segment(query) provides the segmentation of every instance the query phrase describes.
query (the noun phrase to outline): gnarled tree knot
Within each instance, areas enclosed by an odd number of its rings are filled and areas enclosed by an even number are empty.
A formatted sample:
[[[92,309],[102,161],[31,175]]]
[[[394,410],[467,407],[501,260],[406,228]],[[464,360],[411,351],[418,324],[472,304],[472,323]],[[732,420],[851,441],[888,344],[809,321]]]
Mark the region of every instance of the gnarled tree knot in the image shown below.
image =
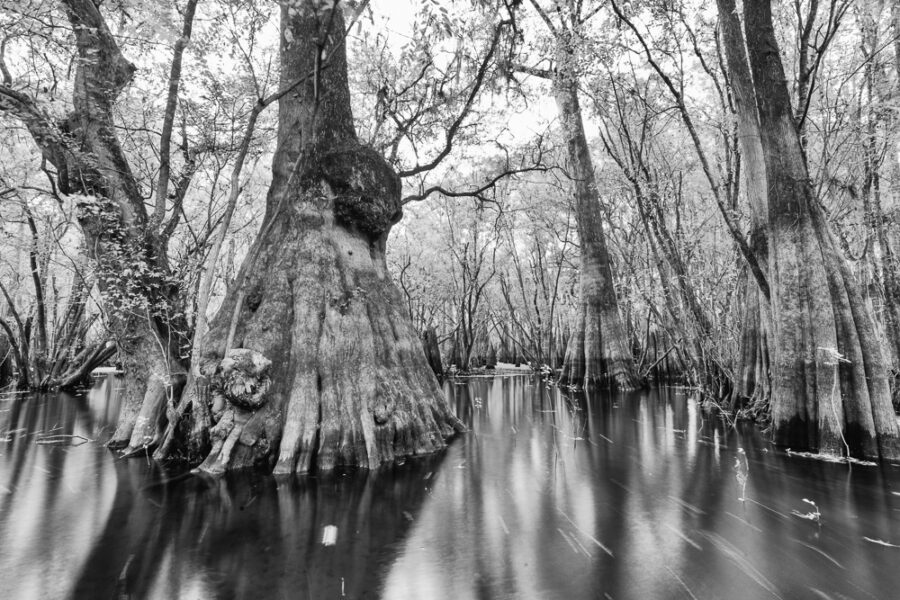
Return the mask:
[[[312,153],[306,176],[307,180],[313,179],[326,182],[334,195],[334,213],[338,222],[346,226],[353,227],[375,239],[386,232],[402,217],[401,188],[400,179],[388,163],[376,150],[362,144],[354,144],[321,153]]]
[[[238,348],[229,350],[219,364],[211,383],[211,390],[214,412],[222,411],[227,404],[246,410],[257,410],[266,403],[266,394],[271,384],[269,370],[272,364],[270,360],[260,353],[250,349]]]

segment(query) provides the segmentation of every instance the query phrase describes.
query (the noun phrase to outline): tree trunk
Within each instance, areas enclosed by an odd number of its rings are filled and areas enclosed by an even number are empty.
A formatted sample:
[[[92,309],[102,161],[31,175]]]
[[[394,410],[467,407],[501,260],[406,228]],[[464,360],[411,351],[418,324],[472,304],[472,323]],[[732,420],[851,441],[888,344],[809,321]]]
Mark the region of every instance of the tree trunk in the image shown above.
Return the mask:
[[[5,332],[0,331],[0,387],[4,387],[13,381],[13,352],[12,345],[14,342],[8,338]]]
[[[75,65],[72,112],[63,123],[52,122],[30,97],[0,83],[0,109],[22,120],[45,158],[56,167],[60,192],[78,196],[77,215],[90,255],[94,260],[110,329],[127,370],[121,417],[110,446],[118,447],[141,440],[158,438],[158,432],[138,427],[137,437],[132,439],[138,414],[148,417],[144,423],[151,427],[158,423],[157,411],[142,411],[144,401],[157,408],[158,389],[171,385],[171,378],[184,371],[179,358],[184,322],[177,314],[177,283],[173,281],[160,238],[149,225],[144,201],[117,138],[112,108],[121,91],[129,84],[136,69],[120,51],[94,0],[64,0],[67,16],[72,27],[78,56]]]
[[[146,447],[150,441],[157,441],[165,391],[184,370],[178,358],[179,335],[171,335],[166,322],[169,318],[167,296],[172,284],[164,281],[169,271],[165,256],[156,254],[159,243],[146,227],[148,220],[143,201],[114,131],[112,105],[119,93],[131,79],[135,67],[123,57],[96,6],[89,0],[67,0],[68,16],[75,30],[79,56],[73,96],[74,111],[66,127],[78,141],[82,159],[67,166],[71,171],[66,187],[79,186],[82,193],[102,199],[95,211],[82,205],[81,222],[88,248],[92,249],[100,271],[101,289],[107,293],[106,307],[126,372],[119,423],[110,443],[112,447],[128,445],[131,451]],[[137,275],[142,267],[148,275]],[[132,284],[137,290],[126,289]]]
[[[775,442],[783,446],[858,457],[893,459],[900,457],[900,436],[891,404],[887,363],[874,327],[871,311],[837,246],[813,191],[795,123],[772,20],[771,7],[767,0],[744,3],[747,49],[754,83],[768,186],[768,217],[770,230],[769,267],[774,329],[774,353],[771,402]]]
[[[218,377],[212,379],[212,395],[225,393],[226,403],[212,407],[211,449],[200,468],[213,473],[257,465],[273,466],[276,473],[304,472],[341,466],[373,467],[401,456],[429,453],[444,447],[446,438],[463,427],[453,414],[428,363],[399,292],[390,279],[384,256],[389,229],[401,218],[400,180],[382,157],[357,141],[350,109],[344,42],[344,21],[340,9],[318,8],[306,1],[298,10],[282,5],[282,83],[306,78],[296,90],[279,101],[279,134],[264,226],[212,325],[204,345],[209,354],[196,358],[212,366],[241,347],[271,360],[268,392],[253,406],[231,400]],[[171,429],[183,446],[202,439],[202,418],[200,428],[185,425]],[[208,410],[207,402],[194,400],[192,412]],[[166,443],[174,455],[180,445]]]
[[[752,277],[746,270],[742,270],[738,282],[738,301],[741,305],[740,337],[737,363],[735,367],[734,396],[735,404],[748,402],[753,415],[762,416],[767,412],[770,393],[770,357],[771,311],[768,302],[757,286]]]
[[[584,130],[574,74],[561,72],[554,81],[554,92],[563,127],[572,175],[575,180],[576,217],[581,248],[580,303],[576,325],[568,344],[560,381],[576,385],[588,385],[592,384],[624,390],[634,389],[642,384],[635,370],[626,332],[619,311],[609,254],[602,226],[603,221],[592,161]]]
[[[424,331],[422,344],[427,358],[428,363],[431,369],[440,381],[444,376],[444,371],[437,335],[434,327],[429,327]]]
[[[889,72],[878,64],[878,54],[881,49],[880,31],[882,4],[874,4],[863,9],[859,19],[861,39],[860,45],[866,62],[863,71],[864,88],[860,93],[859,103],[869,105],[865,111],[865,121],[859,124],[864,128],[864,171],[862,193],[863,211],[867,227],[866,244],[874,250],[868,253],[872,264],[873,275],[880,289],[882,302],[881,310],[894,376],[894,409],[900,408],[897,375],[900,370],[900,278],[897,271],[897,260],[890,243],[882,205],[882,179],[880,171],[884,157],[884,151],[894,141],[887,137],[884,148],[879,145],[879,130],[896,133],[896,124],[889,121],[889,112],[877,108],[890,102],[893,90],[888,76]],[[890,166],[894,168],[896,178],[896,160],[890,160]]]
[[[734,0],[717,0],[719,21],[728,68],[729,81],[735,108],[741,153],[740,160],[744,187],[750,209],[749,246],[768,279],[768,202],[765,163],[756,108],[756,99],[746,53],[740,19]],[[748,400],[763,407],[767,406],[770,390],[770,334],[773,328],[770,301],[756,283],[748,269],[742,269],[738,286],[743,292],[740,345],[738,362],[735,367],[735,396],[741,400]]]

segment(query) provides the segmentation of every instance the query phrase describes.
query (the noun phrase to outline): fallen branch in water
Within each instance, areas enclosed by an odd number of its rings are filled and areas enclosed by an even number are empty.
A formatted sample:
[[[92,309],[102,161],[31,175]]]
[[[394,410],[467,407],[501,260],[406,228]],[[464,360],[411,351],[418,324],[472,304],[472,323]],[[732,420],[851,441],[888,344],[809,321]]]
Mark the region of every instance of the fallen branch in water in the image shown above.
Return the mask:
[[[7,443],[12,442],[18,434],[28,431],[24,428],[19,428],[14,430],[9,430],[1,435],[3,436],[0,440],[0,442]]]
[[[77,446],[96,441],[76,434],[54,434],[50,435],[41,436],[36,439],[35,443],[39,445],[61,445],[66,443]],[[76,444],[75,440],[81,440]]]
[[[862,538],[866,541],[876,544],[888,547],[896,548],[900,548],[900,545],[896,545],[879,539],[873,539],[865,536]]]
[[[817,453],[801,451],[794,451],[789,448],[785,451],[788,456],[795,456],[832,463],[847,464],[866,466],[878,466],[876,462],[859,459],[847,456]]]

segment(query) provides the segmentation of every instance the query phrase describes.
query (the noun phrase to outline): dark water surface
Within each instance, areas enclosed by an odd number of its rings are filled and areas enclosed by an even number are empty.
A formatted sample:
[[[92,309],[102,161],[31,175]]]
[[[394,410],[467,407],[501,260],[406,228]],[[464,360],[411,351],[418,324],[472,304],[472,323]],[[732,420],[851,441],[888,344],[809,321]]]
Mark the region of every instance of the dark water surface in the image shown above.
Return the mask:
[[[441,455],[382,470],[288,479],[249,475],[219,479],[164,472],[142,459],[118,460],[95,441],[107,438],[116,417],[116,401],[107,383],[85,396],[5,397],[0,402],[0,598],[51,598],[385,598],[389,599],[722,598],[900,598],[900,547],[900,523],[900,467],[832,464],[777,452],[751,426],[731,429],[703,417],[695,402],[675,389],[612,397],[566,396],[530,377],[497,377],[448,386],[450,397],[471,430]],[[322,543],[336,527],[336,544]]]

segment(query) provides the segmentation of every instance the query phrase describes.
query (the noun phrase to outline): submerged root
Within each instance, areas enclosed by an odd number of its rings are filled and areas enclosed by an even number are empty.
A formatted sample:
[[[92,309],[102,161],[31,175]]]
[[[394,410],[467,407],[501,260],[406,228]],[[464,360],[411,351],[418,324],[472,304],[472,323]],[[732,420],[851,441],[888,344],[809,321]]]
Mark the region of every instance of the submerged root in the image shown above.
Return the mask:
[[[559,378],[558,383],[564,386],[568,386],[578,389],[589,387],[596,389],[610,389],[622,392],[633,391],[645,387],[645,382],[633,370],[622,364],[623,361],[612,361],[608,362],[597,359],[594,363],[598,363],[602,366],[593,365],[593,369],[582,360],[578,361],[571,361],[567,359]]]
[[[645,382],[637,373],[632,359],[623,340],[601,338],[600,333],[602,329],[599,315],[595,314],[589,320],[582,314],[569,341],[559,379],[559,384],[580,389],[586,386],[601,389],[612,389],[623,392],[632,391],[644,387]],[[593,322],[593,326],[588,328],[587,321]],[[611,331],[606,331],[607,338],[612,335]],[[614,326],[605,329],[615,331]]]
[[[644,381],[635,373],[633,369],[626,368],[623,364],[620,367],[612,371],[607,378],[608,385],[618,391],[633,391],[644,387]]]

